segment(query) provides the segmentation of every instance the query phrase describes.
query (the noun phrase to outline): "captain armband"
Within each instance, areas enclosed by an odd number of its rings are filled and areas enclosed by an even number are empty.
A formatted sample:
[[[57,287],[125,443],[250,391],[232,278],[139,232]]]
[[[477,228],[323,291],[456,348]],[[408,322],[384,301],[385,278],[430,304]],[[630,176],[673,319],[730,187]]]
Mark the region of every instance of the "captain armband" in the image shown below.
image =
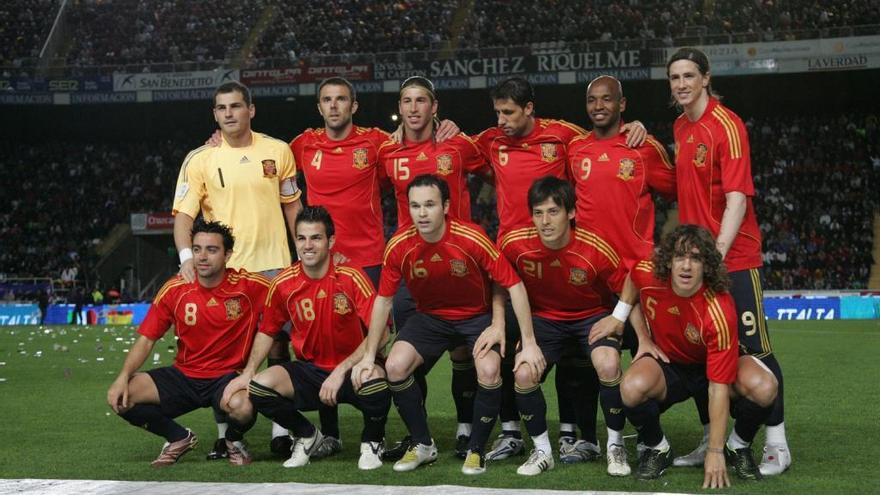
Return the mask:
[[[283,196],[292,196],[298,193],[299,189],[295,177],[291,177],[281,181],[280,186],[280,194]]]

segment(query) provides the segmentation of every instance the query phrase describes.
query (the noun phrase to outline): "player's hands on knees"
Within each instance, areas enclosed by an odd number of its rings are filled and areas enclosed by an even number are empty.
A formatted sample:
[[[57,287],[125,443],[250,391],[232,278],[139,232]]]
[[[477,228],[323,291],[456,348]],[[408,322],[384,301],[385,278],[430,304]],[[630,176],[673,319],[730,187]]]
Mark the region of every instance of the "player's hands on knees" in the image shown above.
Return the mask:
[[[188,259],[181,264],[180,268],[179,273],[183,278],[186,282],[191,283],[195,280],[195,271],[194,266],[193,259]]]
[[[503,358],[505,354],[505,335],[504,326],[493,322],[480,335],[474,345],[472,353],[474,359],[480,359],[486,356],[489,351],[497,344],[500,346],[500,354]]]
[[[224,389],[220,403],[222,408],[227,409],[231,398],[239,391],[244,390],[248,390],[250,381],[253,377],[249,374],[242,374],[229,382]]]
[[[350,258],[349,258],[343,254],[338,252],[333,252],[333,263],[338,265],[350,261]]]
[[[124,377],[118,377],[111,385],[107,393],[107,400],[108,404],[114,412],[118,414],[124,412],[129,408],[128,399],[129,392],[128,385],[128,379]]]
[[[640,339],[637,352],[633,359],[634,362],[644,355],[648,355],[652,356],[656,359],[666,363],[670,362],[668,356],[655,344],[653,340],[645,338],[647,339]]]
[[[352,383],[355,390],[360,390],[366,378],[367,379],[372,375],[375,364],[374,359],[368,356],[364,356],[359,362],[352,367],[351,376]]]
[[[517,354],[513,371],[516,373],[520,366],[527,366],[531,372],[532,378],[537,384],[540,380],[546,367],[546,362],[543,354],[539,347],[536,343],[522,344],[522,350]]]
[[[344,383],[345,375],[344,373],[337,372],[337,369],[333,369],[335,370],[325,379],[319,392],[319,397],[322,403],[329,406],[336,406],[338,393]]]
[[[460,129],[455,122],[447,119],[443,119],[440,123],[436,131],[435,138],[438,143],[452,138],[460,133]]]
[[[621,336],[624,328],[624,323],[611,315],[608,315],[592,326],[589,335],[589,344],[593,344],[609,336]]]
[[[220,130],[215,130],[213,134],[206,140],[205,145],[215,147],[219,147],[222,143],[222,136]]]
[[[648,133],[644,125],[640,121],[636,120],[625,124],[621,128],[620,133],[627,133],[626,140],[627,147],[636,148],[642,145],[647,138]]]
[[[727,472],[726,465],[723,453],[711,452],[707,451],[704,463],[704,482],[701,488],[721,488],[730,487],[730,483]]]

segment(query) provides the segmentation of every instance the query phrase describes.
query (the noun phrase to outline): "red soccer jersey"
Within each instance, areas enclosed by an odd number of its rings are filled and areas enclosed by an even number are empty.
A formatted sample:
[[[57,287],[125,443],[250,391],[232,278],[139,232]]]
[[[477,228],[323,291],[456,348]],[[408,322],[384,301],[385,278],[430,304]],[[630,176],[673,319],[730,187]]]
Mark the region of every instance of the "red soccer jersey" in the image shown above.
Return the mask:
[[[713,382],[731,384],[736,380],[738,356],[737,314],[732,296],[728,293],[716,293],[704,286],[695,294],[689,297],[678,296],[672,289],[669,281],[664,282],[655,278],[652,262],[644,260],[637,263],[630,276],[639,291],[641,308],[647,320],[654,341],[673,363],[688,364],[706,363],[706,377]]]
[[[502,252],[515,268],[526,286],[532,313],[543,318],[566,321],[582,319],[611,312],[614,294],[621,290],[626,273],[619,257],[611,245],[595,234],[579,228],[572,231],[570,241],[564,248],[556,250],[544,246],[535,227],[514,230],[504,235],[499,244]]]
[[[398,230],[413,225],[408,205],[407,186],[420,174],[433,174],[447,181],[450,191],[450,200],[449,217],[467,222],[471,222],[470,199],[466,178],[467,172],[475,172],[484,166],[485,161],[475,143],[466,135],[460,134],[441,143],[435,143],[431,140],[419,143],[394,143],[389,141],[383,144],[379,151],[379,162],[385,175],[390,178],[394,188],[398,211]]]
[[[227,269],[225,280],[214,288],[204,288],[197,282],[187,283],[179,275],[169,279],[159,291],[138,331],[142,335],[153,340],[161,338],[172,324],[175,328],[178,349],[174,365],[187,377],[199,379],[214,379],[243,368],[249,355],[269,284],[268,279],[258,274]]]
[[[350,266],[330,264],[327,274],[321,279],[312,279],[303,270],[300,261],[286,268],[274,278],[266,300],[266,307],[260,332],[274,337],[281,329],[285,322],[292,321],[291,344],[297,359],[315,364],[319,368],[330,371],[354,352],[363,340],[368,326],[375,296],[375,292],[369,278],[361,269]]]
[[[567,148],[570,141],[575,137],[586,134],[585,130],[573,124],[560,120],[536,118],[533,131],[527,136],[516,138],[507,137],[500,128],[490,128],[477,135],[477,143],[486,159],[490,162],[495,178],[499,224],[498,239],[515,227],[521,227],[531,223],[531,214],[527,205],[527,192],[535,179],[548,175],[567,179]]]
[[[379,181],[383,173],[377,159],[379,147],[389,136],[379,129],[354,126],[347,138],[337,141],[330,139],[323,128],[307,130],[295,138],[290,144],[294,157],[305,177],[308,205],[323,205],[332,216],[336,231],[336,240],[334,249],[349,258],[352,264],[358,266],[380,265],[384,246],[383,221],[380,199]]]
[[[418,311],[447,320],[461,320],[489,312],[491,302],[491,278],[506,289],[521,281],[509,263],[498,251],[479,226],[447,218],[447,226],[443,237],[436,243],[425,242],[414,225],[400,231],[388,241],[380,282],[379,294],[391,298],[396,292],[402,277],[416,302]]]
[[[663,146],[651,136],[637,149],[627,147],[625,135],[620,134],[608,139],[597,139],[593,133],[573,139],[568,148],[568,161],[577,196],[576,222],[579,227],[601,233],[631,267],[638,260],[650,257],[653,251],[654,228],[655,218],[652,191],[670,198],[675,198],[675,170]]]
[[[691,123],[684,113],[675,121],[674,128],[678,199],[680,223],[701,225],[708,228],[716,238],[720,232],[721,221],[726,204],[726,193],[737,191],[747,195],[747,207],[744,219],[730,249],[725,258],[725,263],[729,271],[738,271],[762,266],[761,236],[752,202],[754,191],[750,159],[750,147],[746,129],[740,118],[712,97],[702,117]]]

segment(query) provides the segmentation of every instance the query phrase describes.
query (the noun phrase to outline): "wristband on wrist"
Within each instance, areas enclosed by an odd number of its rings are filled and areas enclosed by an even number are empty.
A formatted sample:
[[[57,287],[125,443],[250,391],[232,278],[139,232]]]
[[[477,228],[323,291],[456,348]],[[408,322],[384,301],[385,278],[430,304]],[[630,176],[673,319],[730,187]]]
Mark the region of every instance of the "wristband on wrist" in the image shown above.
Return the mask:
[[[179,251],[179,260],[181,264],[193,258],[193,254],[191,248],[185,248]]]
[[[711,453],[722,454],[723,454],[723,449],[721,448],[717,448],[707,447],[707,452]]]
[[[612,316],[616,319],[621,322],[625,322],[627,319],[633,307],[633,305],[626,303],[622,301],[618,301],[613,311]]]

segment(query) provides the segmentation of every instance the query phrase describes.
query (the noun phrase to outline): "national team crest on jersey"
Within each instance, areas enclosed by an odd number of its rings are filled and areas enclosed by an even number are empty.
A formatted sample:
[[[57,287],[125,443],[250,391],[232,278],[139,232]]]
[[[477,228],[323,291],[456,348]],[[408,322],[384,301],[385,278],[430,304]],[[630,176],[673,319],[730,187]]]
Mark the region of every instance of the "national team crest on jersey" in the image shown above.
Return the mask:
[[[357,148],[353,150],[353,167],[359,170],[365,169],[368,165],[367,148]]]
[[[689,323],[688,324],[685,330],[685,336],[690,343],[694,344],[699,344],[701,340],[699,332],[693,324]]]
[[[693,164],[698,167],[704,167],[708,149],[706,145],[702,143],[699,143],[696,148],[695,158],[694,156]]]
[[[275,160],[271,159],[262,160],[263,174],[265,178],[275,178],[277,175],[277,170]]]
[[[443,176],[453,173],[453,168],[452,159],[451,155],[447,154],[437,155],[437,174]]]
[[[578,268],[571,268],[570,270],[569,283],[577,286],[584,285],[588,283],[588,278],[587,273],[585,270]]]
[[[624,158],[619,161],[619,167],[617,177],[622,180],[628,181],[634,178],[635,161],[628,158]]]
[[[347,297],[342,293],[335,293],[333,300],[333,308],[334,312],[340,315],[345,315],[351,312],[352,310],[351,306]]]
[[[546,162],[552,162],[558,159],[557,146],[555,143],[541,143],[542,160]]]
[[[226,300],[224,303],[226,312],[226,320],[229,321],[236,320],[240,317],[242,313],[242,309],[239,297]]]
[[[451,272],[450,270],[451,275],[459,277],[463,277],[467,276],[469,272],[466,262],[463,260],[452,259],[450,262]]]

